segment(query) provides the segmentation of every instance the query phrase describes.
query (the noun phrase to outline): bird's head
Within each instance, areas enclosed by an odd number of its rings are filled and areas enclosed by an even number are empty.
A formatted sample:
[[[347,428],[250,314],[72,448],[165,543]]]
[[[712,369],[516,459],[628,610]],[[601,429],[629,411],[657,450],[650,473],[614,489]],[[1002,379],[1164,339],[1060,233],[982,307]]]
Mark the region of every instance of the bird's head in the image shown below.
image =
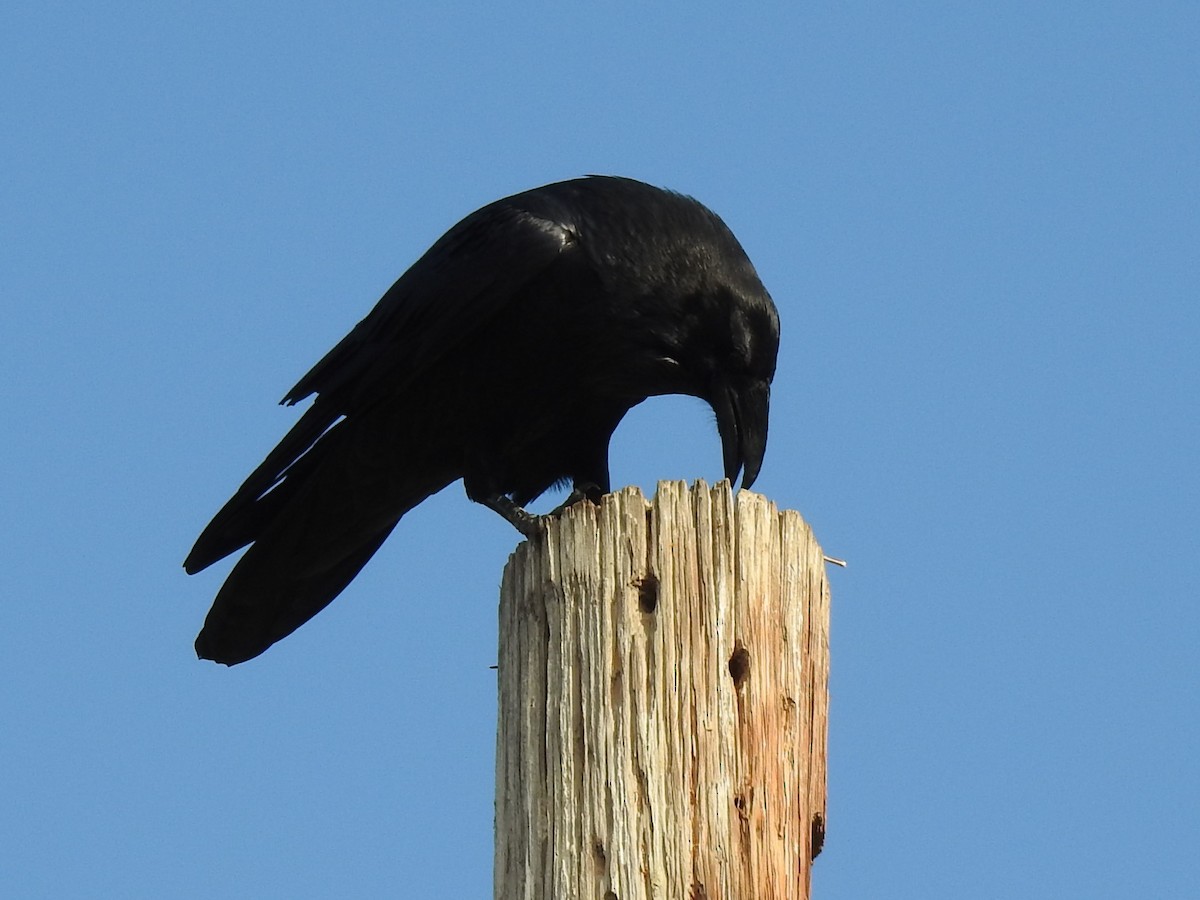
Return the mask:
[[[768,430],[770,387],[775,372],[780,332],[778,315],[772,300],[756,279],[743,290],[727,287],[699,293],[688,299],[679,327],[671,331],[672,341],[659,358],[676,380],[672,390],[696,396],[708,402],[714,412],[722,446],[725,477],[733,484],[741,472],[743,488],[749,488],[758,476],[765,454]]]
[[[728,331],[723,335],[712,336],[716,362],[710,374],[707,400],[713,408],[722,444],[725,475],[732,484],[741,472],[743,489],[748,489],[758,476],[765,454],[768,430],[770,387],[775,372],[779,341],[779,319],[774,305],[764,290],[753,297],[739,297],[729,308]]]

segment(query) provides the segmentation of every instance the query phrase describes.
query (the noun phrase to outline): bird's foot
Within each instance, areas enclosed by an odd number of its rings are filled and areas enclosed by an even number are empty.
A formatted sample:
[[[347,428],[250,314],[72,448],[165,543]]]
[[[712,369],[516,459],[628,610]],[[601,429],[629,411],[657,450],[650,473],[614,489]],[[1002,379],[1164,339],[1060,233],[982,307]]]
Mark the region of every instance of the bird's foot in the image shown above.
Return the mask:
[[[598,504],[604,493],[599,486],[590,482],[576,483],[571,493],[562,503],[545,515],[540,515],[530,512],[516,503],[507,495],[499,495],[483,498],[479,502],[500,515],[527,538],[532,538],[543,532],[548,521],[557,517],[574,504],[584,501],[589,501]]]
[[[577,482],[574,486],[572,491],[564,501],[550,512],[547,516],[556,517],[575,504],[585,500],[598,505],[604,493],[598,485],[592,482]]]
[[[483,505],[499,514],[527,538],[532,538],[543,531],[544,527],[543,517],[530,512],[517,504],[510,497],[503,495],[490,496],[479,500]]]

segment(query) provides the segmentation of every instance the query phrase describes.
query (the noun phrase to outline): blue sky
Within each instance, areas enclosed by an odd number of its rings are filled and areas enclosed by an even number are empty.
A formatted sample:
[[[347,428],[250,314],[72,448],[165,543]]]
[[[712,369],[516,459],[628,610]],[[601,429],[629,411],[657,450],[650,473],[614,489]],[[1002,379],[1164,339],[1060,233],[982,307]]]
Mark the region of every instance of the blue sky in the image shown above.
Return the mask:
[[[588,171],[623,174],[691,193],[718,211],[738,235],[780,307],[784,330],[767,461],[756,489],[806,517],[847,570],[834,570],[829,838],[813,874],[815,898],[1184,897],[1200,882],[1200,706],[1197,674],[1200,339],[1200,9],[1194,3],[764,4],[734,13],[723,4],[16,4],[0,12],[0,294],[3,298],[0,562],[0,876],[12,896],[486,897],[490,891],[496,589],[516,533],[453,486],[412,513],[339,602],[261,658],[232,670],[195,660],[190,644],[227,567],[186,578],[179,565],[200,528],[296,416],[274,404],[447,226],[490,199]],[[720,446],[700,401],[664,397],[632,412],[613,443],[614,483],[720,476]]]

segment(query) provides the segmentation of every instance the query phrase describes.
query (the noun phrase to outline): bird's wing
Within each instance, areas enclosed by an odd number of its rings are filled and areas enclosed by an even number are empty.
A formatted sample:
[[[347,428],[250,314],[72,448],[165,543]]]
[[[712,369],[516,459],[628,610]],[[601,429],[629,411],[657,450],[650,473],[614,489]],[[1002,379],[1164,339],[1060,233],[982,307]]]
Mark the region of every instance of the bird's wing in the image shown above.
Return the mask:
[[[544,271],[576,237],[569,223],[536,215],[523,206],[502,200],[469,215],[438,240],[386,293],[370,313],[295,385],[282,402],[293,404],[315,393],[333,400],[344,412],[370,402],[378,391],[397,392],[413,375],[424,371],[503,309],[522,287]]]
[[[458,223],[432,246],[384,295],[374,309],[289,392],[283,402],[293,404],[315,393],[319,397],[204,529],[184,564],[187,572],[196,572],[253,541],[287,501],[289,491],[279,490],[287,475],[339,419],[365,409],[380,398],[403,392],[411,381],[504,309],[523,287],[541,274],[576,238],[564,216],[535,215],[513,198],[484,207]]]

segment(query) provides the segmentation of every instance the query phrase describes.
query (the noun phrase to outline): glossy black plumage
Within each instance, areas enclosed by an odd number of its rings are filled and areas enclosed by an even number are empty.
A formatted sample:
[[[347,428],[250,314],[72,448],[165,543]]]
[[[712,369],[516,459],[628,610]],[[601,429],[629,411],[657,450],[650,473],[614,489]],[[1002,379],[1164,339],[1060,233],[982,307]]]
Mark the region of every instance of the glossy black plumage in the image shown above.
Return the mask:
[[[538,522],[521,508],[557,482],[573,482],[576,497],[609,491],[608,446],[612,432],[628,409],[650,396],[675,393],[701,396],[716,411],[727,477],[752,484],[765,452],[769,395],[779,341],[778,313],[739,244],[719,218],[694,200],[628,179],[596,176],[545,186],[489,204],[454,226],[396,282],[370,313],[286,395],[288,405],[315,394],[317,399],[203,531],[183,566],[191,574],[250,544],[227,578],[195,643],[199,656],[232,665],[254,657],[319,612],[349,583],[409,509],[460,477],[470,498],[492,507],[528,534]]]

